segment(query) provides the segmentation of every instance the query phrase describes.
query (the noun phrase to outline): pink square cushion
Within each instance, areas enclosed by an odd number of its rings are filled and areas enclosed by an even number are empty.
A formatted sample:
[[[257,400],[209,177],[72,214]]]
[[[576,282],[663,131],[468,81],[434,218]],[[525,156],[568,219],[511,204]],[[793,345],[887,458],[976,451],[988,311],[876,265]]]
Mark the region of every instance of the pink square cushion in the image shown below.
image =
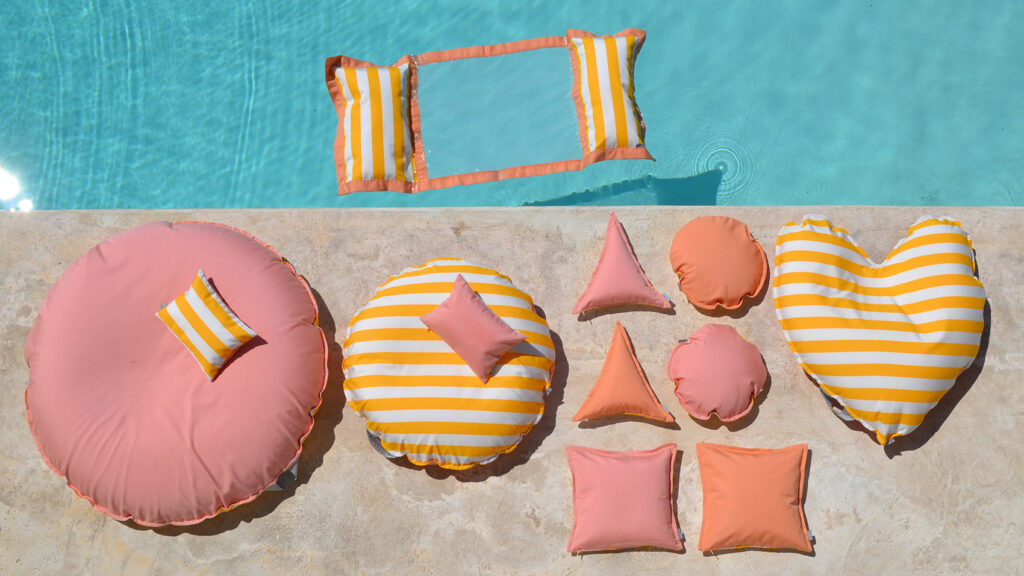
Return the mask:
[[[673,493],[674,489],[673,476],[677,450],[675,444],[667,444],[651,450],[616,452],[577,446],[567,446],[566,451],[573,480],[574,525],[568,548],[571,553],[649,547],[680,551],[682,544],[675,515]]]
[[[513,329],[494,313],[470,286],[460,273],[456,278],[450,296],[435,309],[420,318],[423,323],[442,338],[468,365],[483,382],[487,382],[496,364],[508,350],[526,339],[525,335]]]
[[[741,548],[788,549],[811,553],[812,549],[803,512],[804,481],[807,455],[807,444],[802,444],[780,449],[752,449],[699,442],[696,447],[703,489],[703,518],[698,548],[703,551]]]
[[[701,327],[687,340],[679,343],[670,356],[667,375],[676,383],[675,393],[681,404],[691,416],[703,420],[709,419],[714,412],[722,422],[731,422],[743,417],[752,409],[756,397],[762,390],[767,380],[767,370],[758,348],[740,336],[730,325],[710,324]]]

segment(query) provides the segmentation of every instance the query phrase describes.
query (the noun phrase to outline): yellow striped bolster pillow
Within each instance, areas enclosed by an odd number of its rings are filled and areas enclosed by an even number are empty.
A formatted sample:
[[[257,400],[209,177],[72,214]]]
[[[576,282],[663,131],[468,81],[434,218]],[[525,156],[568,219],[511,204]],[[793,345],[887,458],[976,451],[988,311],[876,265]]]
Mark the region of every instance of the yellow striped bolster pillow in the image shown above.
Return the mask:
[[[334,72],[338,95],[343,99],[339,103],[339,148],[336,152],[337,169],[344,182],[394,180],[411,183],[414,179],[412,139],[410,129],[409,107],[410,65],[406,64],[382,67],[335,67]]]
[[[790,222],[780,230],[776,246],[773,298],[777,314],[787,340],[804,370],[820,385],[821,391],[840,405],[835,411],[842,419],[855,420],[874,433],[881,445],[913,431],[954,384],[959,374],[973,362],[979,350],[984,325],[985,289],[977,277],[972,243],[957,221],[928,217],[918,220],[881,264],[875,264],[847,232],[820,216],[808,215],[799,224]]]
[[[570,30],[568,34],[568,45],[573,62],[574,76],[573,92],[577,103],[579,120],[581,125],[581,138],[588,153],[606,149],[642,147],[644,126],[634,98],[634,64],[644,39],[644,32],[639,30],[628,30],[613,36],[595,36],[582,31]]]
[[[255,332],[234,314],[208,280],[203,270],[199,270],[189,289],[159,310],[156,314],[194,357],[210,380],[214,379],[221,368],[237,349],[256,336]]]

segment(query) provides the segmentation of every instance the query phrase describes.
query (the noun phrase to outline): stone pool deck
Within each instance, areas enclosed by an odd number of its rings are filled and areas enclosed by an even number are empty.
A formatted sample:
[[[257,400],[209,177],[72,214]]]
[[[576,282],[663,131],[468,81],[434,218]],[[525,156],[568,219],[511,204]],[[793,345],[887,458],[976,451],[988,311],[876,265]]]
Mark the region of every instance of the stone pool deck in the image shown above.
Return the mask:
[[[608,216],[607,208],[356,210],[109,211],[0,213],[0,277],[4,294],[0,328],[0,574],[333,574],[1006,574],[1022,569],[1024,550],[1024,209],[827,207],[821,208],[623,207],[616,210],[653,284],[677,303],[675,315],[639,311],[608,315],[582,322],[570,313],[598,258]],[[331,377],[315,427],[301,458],[297,484],[190,528],[146,529],[110,520],[74,494],[41,460],[26,423],[22,390],[29,374],[23,358],[24,342],[47,290],[72,260],[106,237],[150,220],[214,220],[245,229],[279,249],[320,297],[322,325],[331,344]],[[786,346],[769,296],[741,317],[708,317],[689,305],[676,286],[667,253],[675,231],[692,217],[722,213],[745,221],[771,256],[780,226],[809,212],[823,213],[848,230],[878,262],[921,214],[955,217],[971,233],[992,310],[981,356],[916,432],[889,452],[833,416]],[[347,321],[388,274],[445,254],[497,267],[535,298],[561,343],[559,369],[544,419],[517,450],[488,467],[460,475],[399,465],[376,454],[367,442],[361,420],[344,405],[340,351]],[[698,551],[702,495],[694,447],[698,441],[772,448],[806,441],[811,450],[805,515],[816,540],[815,555],[750,551],[707,556]],[[644,550],[572,557],[565,551],[572,525],[571,482],[563,447],[575,444],[618,450],[648,448],[675,441],[681,452],[677,515],[686,540],[685,554]],[[675,399],[664,367],[675,342],[708,322],[728,323],[760,347],[772,379],[751,417],[730,428],[705,425],[689,418]],[[632,421],[585,429],[570,421],[599,373],[616,319],[628,329],[655,392],[677,418],[678,430]]]

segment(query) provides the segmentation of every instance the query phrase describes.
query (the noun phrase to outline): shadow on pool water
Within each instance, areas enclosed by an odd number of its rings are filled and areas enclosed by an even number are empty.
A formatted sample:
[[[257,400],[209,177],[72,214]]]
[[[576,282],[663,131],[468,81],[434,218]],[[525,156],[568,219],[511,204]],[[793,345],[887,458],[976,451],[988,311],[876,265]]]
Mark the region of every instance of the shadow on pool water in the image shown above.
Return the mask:
[[[718,189],[722,180],[722,172],[718,170],[711,170],[694,176],[678,178],[657,178],[653,176],[627,180],[550,199],[525,203],[524,206],[564,206],[605,205],[716,205]]]

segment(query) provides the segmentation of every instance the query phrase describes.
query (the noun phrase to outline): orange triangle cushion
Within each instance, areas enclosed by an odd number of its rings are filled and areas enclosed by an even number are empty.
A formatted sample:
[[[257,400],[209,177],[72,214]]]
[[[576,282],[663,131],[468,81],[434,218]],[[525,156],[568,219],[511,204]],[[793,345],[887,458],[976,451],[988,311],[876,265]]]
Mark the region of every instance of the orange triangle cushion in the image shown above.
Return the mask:
[[[431,311],[421,316],[420,320],[443,340],[472,370],[485,384],[500,360],[509,350],[526,339],[523,334],[515,330],[497,316],[469,284],[460,272],[456,277],[450,295],[439,305]]]
[[[615,415],[633,415],[663,422],[674,422],[673,418],[658,400],[650,386],[637,359],[627,334],[621,323],[617,322],[611,346],[605,360],[601,373],[584,403],[572,420],[576,422]]]
[[[578,314],[598,308],[627,305],[640,305],[666,309],[671,308],[671,303],[654,288],[644,273],[615,214],[611,213],[600,258],[587,287],[574,308],[573,313]]]

